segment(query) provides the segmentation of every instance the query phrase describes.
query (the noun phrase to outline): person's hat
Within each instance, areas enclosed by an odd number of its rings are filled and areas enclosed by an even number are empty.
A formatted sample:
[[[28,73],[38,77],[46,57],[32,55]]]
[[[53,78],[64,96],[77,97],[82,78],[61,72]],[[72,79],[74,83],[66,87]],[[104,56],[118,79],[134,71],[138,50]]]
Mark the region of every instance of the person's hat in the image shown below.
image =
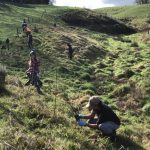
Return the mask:
[[[92,108],[100,104],[102,104],[102,102],[98,96],[93,96],[89,98],[89,101],[87,105],[86,104],[86,108]]]

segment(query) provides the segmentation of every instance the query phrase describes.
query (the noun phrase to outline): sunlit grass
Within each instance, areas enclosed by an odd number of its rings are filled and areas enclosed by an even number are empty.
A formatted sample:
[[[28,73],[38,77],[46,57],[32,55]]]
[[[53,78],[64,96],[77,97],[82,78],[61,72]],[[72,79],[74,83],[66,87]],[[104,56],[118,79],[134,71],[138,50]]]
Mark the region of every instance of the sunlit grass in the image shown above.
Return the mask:
[[[7,67],[8,75],[6,79],[6,90],[0,98],[0,141],[4,147],[9,143],[9,148],[15,147],[17,149],[54,149],[58,150],[65,149],[71,150],[82,149],[96,150],[103,149],[117,149],[124,148],[140,150],[144,148],[148,149],[150,144],[149,139],[150,132],[149,127],[150,120],[148,116],[149,114],[149,101],[150,96],[149,91],[149,66],[150,54],[148,50],[148,42],[149,38],[146,33],[138,33],[133,35],[123,36],[114,36],[102,33],[91,31],[84,28],[76,27],[71,27],[65,24],[59,17],[68,10],[72,10],[74,8],[62,7],[54,7],[39,5],[30,5],[27,7],[20,7],[13,5],[6,5],[7,10],[0,6],[0,18],[2,18],[0,22],[0,47],[5,44],[6,38],[10,38],[10,50],[0,49],[0,62]],[[70,101],[75,107],[79,108],[81,113],[88,113],[88,110],[83,109],[88,100],[89,95],[99,95],[105,103],[112,107],[121,119],[122,125],[118,131],[119,139],[118,143],[112,143],[106,138],[102,137],[99,131],[91,130],[87,127],[83,128],[79,127],[76,123],[71,108],[67,105],[66,101]],[[44,95],[40,95],[36,92],[35,88],[31,86],[27,87],[24,86],[27,80],[25,72],[27,68],[27,63],[30,51],[27,46],[27,39],[23,33],[20,33],[18,38],[16,32],[17,27],[21,32],[21,23],[24,18],[28,19],[29,16],[29,24],[33,29],[35,25],[39,29],[38,33],[33,32],[33,44],[37,51],[37,56],[41,62],[41,78],[43,82],[43,86],[42,90]],[[71,42],[75,50],[73,60],[68,60],[66,49],[66,42]],[[127,6],[124,9],[114,8],[112,12],[116,9],[116,15],[124,16],[122,10],[126,10]],[[95,144],[88,138],[96,133],[99,137]],[[147,14],[150,10],[146,10],[149,5],[144,5],[146,11],[141,14]],[[57,27],[52,26],[56,21]],[[46,11],[43,18],[40,16]],[[139,5],[132,9],[139,8]],[[57,107],[55,109],[55,99]],[[57,96],[53,95],[58,92]],[[132,7],[129,7],[130,11]]]

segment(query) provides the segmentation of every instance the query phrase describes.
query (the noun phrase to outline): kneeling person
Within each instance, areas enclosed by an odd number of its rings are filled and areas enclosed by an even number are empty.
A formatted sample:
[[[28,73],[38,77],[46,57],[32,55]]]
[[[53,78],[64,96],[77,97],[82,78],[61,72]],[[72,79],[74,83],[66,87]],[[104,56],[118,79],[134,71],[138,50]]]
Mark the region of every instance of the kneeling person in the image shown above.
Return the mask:
[[[120,125],[120,121],[116,114],[113,111],[110,107],[106,105],[100,100],[98,96],[91,96],[88,103],[86,106],[91,112],[91,114],[87,115],[83,115],[79,114],[79,118],[82,119],[89,119],[89,122],[87,124],[83,124],[82,126],[86,126],[97,129],[100,129],[103,135],[108,136],[112,139],[110,140],[114,140],[114,139],[116,135],[116,131],[119,127]],[[98,118],[96,119],[94,119],[94,118],[96,114]]]

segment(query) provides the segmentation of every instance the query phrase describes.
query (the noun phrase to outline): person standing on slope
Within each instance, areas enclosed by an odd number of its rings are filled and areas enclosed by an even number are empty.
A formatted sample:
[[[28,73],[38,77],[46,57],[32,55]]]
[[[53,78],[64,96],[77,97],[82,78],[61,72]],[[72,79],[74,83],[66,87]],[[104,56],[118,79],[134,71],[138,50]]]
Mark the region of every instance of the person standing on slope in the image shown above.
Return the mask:
[[[8,51],[9,49],[9,47],[10,41],[8,37],[6,40],[6,47]]]
[[[71,61],[73,57],[73,53],[74,51],[70,43],[67,44],[68,48],[67,51],[68,49],[68,57]]]
[[[29,68],[28,69],[26,72],[29,79],[29,81],[24,85],[29,85],[31,84],[35,86],[37,90],[37,92],[40,92],[40,89],[42,85],[42,83],[39,78],[39,69],[40,63],[38,59],[36,57],[36,53],[33,51],[31,51],[30,54],[30,59],[28,63]]]

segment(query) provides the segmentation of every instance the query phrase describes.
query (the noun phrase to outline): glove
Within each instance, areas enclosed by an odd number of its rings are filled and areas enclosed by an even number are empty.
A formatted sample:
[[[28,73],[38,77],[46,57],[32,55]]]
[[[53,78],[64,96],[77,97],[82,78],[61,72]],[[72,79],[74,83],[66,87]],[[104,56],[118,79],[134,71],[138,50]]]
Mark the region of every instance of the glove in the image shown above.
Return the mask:
[[[81,120],[79,120],[78,123],[78,125],[82,127],[82,126],[86,126],[87,124],[87,123]]]
[[[83,115],[79,114],[77,114],[74,116],[76,120],[77,121],[81,119],[83,119]]]
[[[77,122],[80,120],[79,115],[77,114],[74,116]]]

